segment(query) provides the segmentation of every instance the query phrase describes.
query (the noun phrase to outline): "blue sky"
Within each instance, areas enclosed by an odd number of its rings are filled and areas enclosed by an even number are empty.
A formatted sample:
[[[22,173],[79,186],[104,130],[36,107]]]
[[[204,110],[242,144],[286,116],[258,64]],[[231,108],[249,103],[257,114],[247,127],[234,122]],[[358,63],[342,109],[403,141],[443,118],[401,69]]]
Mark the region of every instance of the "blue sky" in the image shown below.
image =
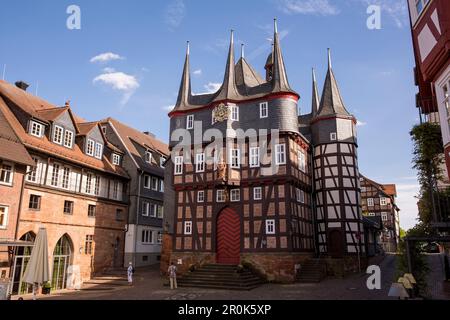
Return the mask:
[[[262,74],[264,63],[269,53],[273,18],[277,16],[282,39],[282,47],[291,86],[301,94],[300,109],[309,113],[311,102],[311,67],[316,67],[320,91],[326,72],[326,48],[332,48],[333,66],[346,106],[359,119],[359,164],[362,173],[381,183],[397,183],[402,226],[408,228],[414,225],[417,214],[415,194],[418,188],[415,173],[411,168],[412,146],[408,132],[418,120],[414,99],[416,89],[413,82],[413,56],[406,4],[405,0],[285,0],[212,1],[189,0],[149,1],[63,0],[17,1],[3,0],[0,15],[0,36],[2,43],[0,54],[0,76],[5,65],[5,79],[10,82],[24,80],[31,84],[30,91],[58,105],[70,98],[75,113],[88,120],[96,120],[111,116],[143,131],[150,131],[167,142],[169,131],[167,109],[175,103],[184,59],[186,40],[191,40],[191,67],[193,74],[193,91],[197,93],[210,91],[222,81],[230,29],[235,29],[236,53],[239,57],[239,44],[244,41],[247,60]],[[381,9],[381,30],[369,30],[366,25],[367,7],[372,4],[380,5]],[[74,4],[81,8],[81,30],[70,30],[66,27],[67,7]]]

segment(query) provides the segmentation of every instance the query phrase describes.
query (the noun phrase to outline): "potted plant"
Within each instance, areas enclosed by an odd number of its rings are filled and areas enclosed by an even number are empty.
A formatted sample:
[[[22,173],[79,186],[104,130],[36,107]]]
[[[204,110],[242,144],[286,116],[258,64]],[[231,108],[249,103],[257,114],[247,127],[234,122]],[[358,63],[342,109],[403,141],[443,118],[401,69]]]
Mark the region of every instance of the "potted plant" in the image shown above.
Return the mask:
[[[47,282],[43,284],[42,289],[42,294],[47,295],[49,295],[51,291],[51,283],[49,282]]]

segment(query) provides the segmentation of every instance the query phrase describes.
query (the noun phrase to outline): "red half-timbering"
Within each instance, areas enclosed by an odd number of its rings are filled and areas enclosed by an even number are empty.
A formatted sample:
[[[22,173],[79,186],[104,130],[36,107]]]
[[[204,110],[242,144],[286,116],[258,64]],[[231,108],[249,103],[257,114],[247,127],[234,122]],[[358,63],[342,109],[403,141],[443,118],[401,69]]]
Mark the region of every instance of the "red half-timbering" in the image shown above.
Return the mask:
[[[225,208],[219,215],[217,222],[217,263],[222,264],[231,264],[235,265],[239,264],[240,260],[241,243],[240,236],[240,220],[239,216],[236,211],[230,208]]]

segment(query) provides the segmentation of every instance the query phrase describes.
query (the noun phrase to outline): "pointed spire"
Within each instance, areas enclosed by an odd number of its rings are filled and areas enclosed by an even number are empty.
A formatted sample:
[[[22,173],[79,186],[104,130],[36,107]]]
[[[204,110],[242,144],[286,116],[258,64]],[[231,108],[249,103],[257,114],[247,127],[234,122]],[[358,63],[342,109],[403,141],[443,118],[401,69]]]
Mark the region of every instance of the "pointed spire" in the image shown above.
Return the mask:
[[[312,96],[312,114],[314,118],[317,114],[318,113],[320,104],[316,78],[315,71],[314,67],[313,69],[312,67],[312,74],[313,86],[312,91],[313,89]]]
[[[234,42],[234,32],[235,31],[231,30],[230,44],[228,56],[227,63],[225,71],[224,80],[222,86],[217,93],[215,97],[214,101],[217,101],[229,99],[235,99],[240,97],[240,95],[237,88],[235,76],[235,65]]]
[[[191,96],[191,90],[190,67],[190,44],[188,40],[187,42],[186,55],[182,78],[179,91],[177,102],[174,110],[182,109],[188,106]]]
[[[332,69],[331,58],[331,51],[332,50],[328,49],[328,71],[326,77],[319,109],[318,116],[329,115],[339,115],[350,116],[349,112],[347,111],[343,102],[337,82]]]
[[[277,23],[277,19],[274,19],[274,36],[273,59],[273,64],[272,87],[273,92],[292,92],[288,80],[286,72],[282,53],[280,45]]]

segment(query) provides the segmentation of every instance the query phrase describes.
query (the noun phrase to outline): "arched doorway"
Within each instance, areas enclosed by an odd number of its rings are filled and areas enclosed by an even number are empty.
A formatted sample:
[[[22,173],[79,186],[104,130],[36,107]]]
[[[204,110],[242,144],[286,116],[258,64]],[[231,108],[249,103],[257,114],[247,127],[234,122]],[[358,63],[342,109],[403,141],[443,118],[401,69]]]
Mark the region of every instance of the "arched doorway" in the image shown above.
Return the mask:
[[[11,291],[11,295],[22,295],[32,293],[32,286],[22,281],[22,278],[25,271],[27,265],[31,256],[32,247],[24,246],[26,247],[16,247],[16,253],[14,258],[13,277],[13,283]],[[32,232],[28,232],[20,238],[21,241],[34,242],[36,237],[36,234]]]
[[[72,243],[69,236],[66,233],[57,243],[53,253],[53,263],[52,286],[52,290],[60,290],[66,288],[67,280],[67,270],[70,264],[71,264],[73,251],[72,248]]]
[[[334,230],[330,230],[328,239],[329,238],[328,242],[329,254],[332,258],[342,258],[344,255],[344,241],[341,230],[336,229]]]
[[[239,216],[236,211],[230,208],[225,208],[220,213],[217,220],[217,228],[216,259],[218,264],[231,264],[236,265],[240,263],[241,239],[241,228]]]

